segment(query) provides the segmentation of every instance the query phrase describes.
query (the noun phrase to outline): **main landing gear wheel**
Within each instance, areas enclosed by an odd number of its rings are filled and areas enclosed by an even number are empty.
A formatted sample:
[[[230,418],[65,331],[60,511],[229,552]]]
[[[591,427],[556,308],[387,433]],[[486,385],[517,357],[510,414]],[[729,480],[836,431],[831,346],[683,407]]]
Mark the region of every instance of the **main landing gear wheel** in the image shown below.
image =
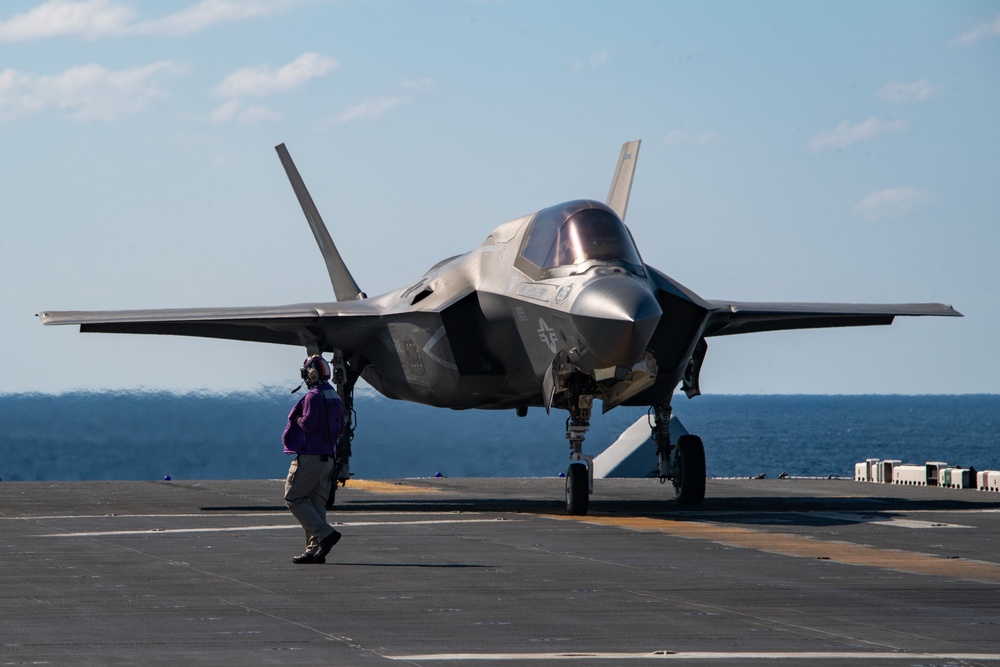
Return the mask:
[[[329,511],[334,507],[336,496],[337,489],[339,485],[339,481],[336,479],[330,480],[330,486],[327,500],[325,504],[325,509]]]
[[[582,463],[576,463],[569,466],[566,477],[566,501],[568,514],[580,516],[587,514],[589,502],[589,471],[586,465]]]
[[[673,484],[675,488],[675,498],[681,505],[698,505],[704,501],[706,486],[706,469],[703,442],[698,436],[690,435],[683,435],[678,440],[674,457],[674,469]]]
[[[328,511],[334,507],[338,487],[345,483],[348,476],[341,477],[347,463],[339,456],[331,475],[328,497],[324,508]]]

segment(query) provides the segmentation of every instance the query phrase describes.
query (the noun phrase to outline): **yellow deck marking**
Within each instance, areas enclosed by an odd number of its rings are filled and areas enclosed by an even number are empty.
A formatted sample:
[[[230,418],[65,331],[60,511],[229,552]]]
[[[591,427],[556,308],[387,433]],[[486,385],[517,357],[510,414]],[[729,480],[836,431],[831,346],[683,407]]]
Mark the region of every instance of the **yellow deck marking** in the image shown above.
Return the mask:
[[[480,654],[468,653],[439,654],[385,655],[389,660],[418,662],[433,661],[518,661],[541,660],[547,661],[586,660],[618,661],[622,660],[719,661],[730,661],[736,664],[742,664],[747,660],[766,661],[787,660],[797,662],[808,660],[847,660],[855,664],[863,664],[867,661],[881,660],[938,661],[995,661],[1000,659],[1000,653],[960,653],[886,652],[840,651],[822,652],[814,651],[792,652],[723,652],[719,651],[687,652],[657,651],[650,653],[573,652],[569,653],[543,652],[537,653],[484,653]]]
[[[442,492],[439,489],[419,486],[369,480],[361,480],[351,479],[348,483],[345,489],[356,489],[378,493],[419,493],[434,494]]]
[[[946,558],[920,553],[861,545],[840,541],[826,541],[807,536],[778,533],[705,523],[641,517],[577,517],[552,515],[549,519],[572,520],[590,524],[614,526],[637,531],[662,533],[679,537],[705,540],[718,544],[790,556],[823,559],[844,564],[875,567],[917,574],[942,576],[989,583],[1000,583],[1000,565],[983,561]]]

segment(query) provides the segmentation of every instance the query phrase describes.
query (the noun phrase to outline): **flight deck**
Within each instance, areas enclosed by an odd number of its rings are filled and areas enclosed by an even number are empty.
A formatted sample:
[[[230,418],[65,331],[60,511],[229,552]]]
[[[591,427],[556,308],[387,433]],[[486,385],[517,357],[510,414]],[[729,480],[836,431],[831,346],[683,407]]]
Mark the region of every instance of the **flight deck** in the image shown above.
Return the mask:
[[[566,516],[562,479],[439,479],[352,481],[339,492],[331,518],[344,536],[323,565],[294,565],[290,558],[302,552],[303,532],[282,503],[283,480],[122,482],[0,482],[0,664],[295,665],[613,664],[758,665],[1000,665],[1000,493],[812,479],[709,479],[705,504],[693,509],[675,504],[671,487],[654,480],[598,480],[587,516]]]

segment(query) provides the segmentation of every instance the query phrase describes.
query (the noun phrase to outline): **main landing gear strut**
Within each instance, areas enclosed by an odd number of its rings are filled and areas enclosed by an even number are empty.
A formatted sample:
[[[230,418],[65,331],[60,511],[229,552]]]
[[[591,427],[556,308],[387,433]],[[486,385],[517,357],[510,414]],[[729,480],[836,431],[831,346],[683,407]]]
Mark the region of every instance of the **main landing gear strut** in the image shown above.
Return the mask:
[[[349,462],[351,455],[351,446],[357,420],[353,406],[354,398],[354,387],[360,375],[358,368],[363,364],[360,360],[335,350],[331,365],[334,375],[334,383],[343,404],[344,418],[344,428],[337,445],[335,463],[330,479],[330,487],[325,509],[330,510],[334,505],[338,486],[345,485],[350,476]]]
[[[656,449],[661,483],[671,479],[675,490],[675,498],[681,505],[697,505],[704,501],[706,487],[706,469],[703,442],[699,437],[694,435],[682,435],[677,441],[676,445],[671,445],[669,424],[672,410],[669,405],[657,405],[651,409],[653,415],[652,436]]]

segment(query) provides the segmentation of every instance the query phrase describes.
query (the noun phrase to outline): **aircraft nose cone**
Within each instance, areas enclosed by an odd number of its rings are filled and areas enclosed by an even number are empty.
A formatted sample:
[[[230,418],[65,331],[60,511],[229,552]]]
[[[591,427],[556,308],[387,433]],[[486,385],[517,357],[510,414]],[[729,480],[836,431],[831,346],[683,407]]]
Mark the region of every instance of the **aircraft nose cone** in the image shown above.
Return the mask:
[[[596,280],[585,286],[572,305],[571,312],[575,325],[582,339],[579,351],[580,357],[575,363],[584,371],[615,366],[630,367],[642,359],[645,350],[662,314],[662,310],[650,289],[635,279],[615,276]]]

